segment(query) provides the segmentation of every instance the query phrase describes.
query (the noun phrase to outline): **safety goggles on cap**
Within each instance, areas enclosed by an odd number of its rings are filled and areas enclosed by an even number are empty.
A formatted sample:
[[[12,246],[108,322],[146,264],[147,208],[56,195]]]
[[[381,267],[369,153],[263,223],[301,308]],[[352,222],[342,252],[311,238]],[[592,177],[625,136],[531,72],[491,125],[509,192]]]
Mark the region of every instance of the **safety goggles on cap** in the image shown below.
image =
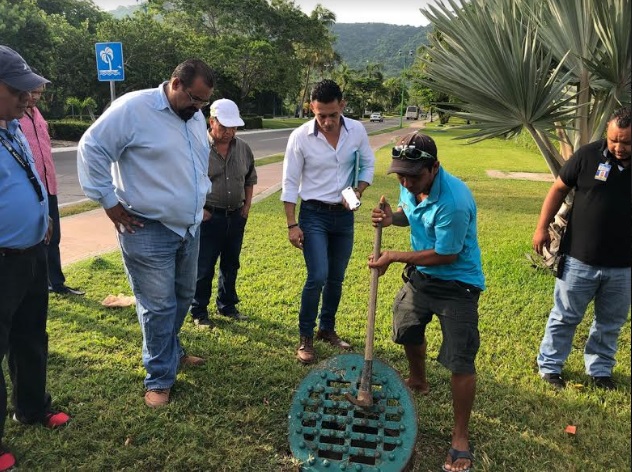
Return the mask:
[[[392,158],[396,159],[407,160],[411,160],[413,161],[425,159],[431,159],[436,160],[436,157],[429,153],[419,149],[414,145],[398,145],[392,148]]]

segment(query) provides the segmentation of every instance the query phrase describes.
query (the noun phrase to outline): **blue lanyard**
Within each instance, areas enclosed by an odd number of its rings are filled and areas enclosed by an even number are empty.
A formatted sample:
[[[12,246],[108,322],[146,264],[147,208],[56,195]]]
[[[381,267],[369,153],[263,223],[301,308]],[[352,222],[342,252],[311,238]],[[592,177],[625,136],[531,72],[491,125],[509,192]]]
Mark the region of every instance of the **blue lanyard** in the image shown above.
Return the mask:
[[[44,201],[43,191],[31,167],[25,158],[16,151],[10,141],[0,134],[0,141],[2,144],[24,170],[38,197],[40,203]],[[16,137],[12,137],[12,139],[18,142],[24,156],[28,154],[20,139]]]

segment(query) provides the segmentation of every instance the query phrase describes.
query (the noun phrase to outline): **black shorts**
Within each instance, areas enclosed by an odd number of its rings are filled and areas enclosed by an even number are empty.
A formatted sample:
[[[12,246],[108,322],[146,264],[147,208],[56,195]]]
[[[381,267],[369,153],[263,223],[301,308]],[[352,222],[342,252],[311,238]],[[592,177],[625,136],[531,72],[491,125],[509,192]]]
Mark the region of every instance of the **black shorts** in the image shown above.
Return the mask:
[[[423,343],[426,325],[432,320],[433,315],[438,315],[443,337],[438,359],[441,364],[454,373],[470,374],[476,372],[475,359],[480,343],[478,327],[478,302],[481,289],[456,281],[449,281],[428,277],[413,268],[405,271],[407,281],[397,295],[393,307],[393,341],[398,344],[419,345]]]

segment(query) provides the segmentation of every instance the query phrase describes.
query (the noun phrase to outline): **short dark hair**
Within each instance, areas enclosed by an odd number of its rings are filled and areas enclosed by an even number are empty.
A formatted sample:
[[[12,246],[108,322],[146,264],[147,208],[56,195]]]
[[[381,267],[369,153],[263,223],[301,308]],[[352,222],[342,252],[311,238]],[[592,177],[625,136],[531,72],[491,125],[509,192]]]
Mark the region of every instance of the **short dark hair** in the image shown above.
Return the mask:
[[[330,103],[336,100],[341,101],[343,97],[342,92],[340,88],[337,83],[330,79],[326,79],[317,83],[312,90],[311,95],[311,101],[316,101],[324,103]]]
[[[609,122],[614,121],[619,128],[625,128],[630,127],[631,122],[630,115],[630,110],[631,112],[630,106],[624,106],[614,111],[610,117]]]
[[[173,71],[171,78],[178,78],[185,87],[190,87],[197,77],[201,77],[207,86],[213,88],[215,85],[215,79],[213,70],[203,61],[198,59],[189,59],[179,64]]]

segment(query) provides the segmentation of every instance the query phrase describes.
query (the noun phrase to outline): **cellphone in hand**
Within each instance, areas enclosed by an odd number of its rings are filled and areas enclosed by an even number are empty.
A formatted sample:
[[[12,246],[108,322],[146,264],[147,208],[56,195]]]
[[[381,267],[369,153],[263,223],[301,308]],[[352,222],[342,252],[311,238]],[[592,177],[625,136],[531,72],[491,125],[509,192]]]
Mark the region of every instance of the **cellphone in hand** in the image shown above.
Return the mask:
[[[349,206],[351,210],[355,210],[361,206],[361,201],[357,197],[353,188],[349,186],[342,191],[342,195],[345,200]]]

